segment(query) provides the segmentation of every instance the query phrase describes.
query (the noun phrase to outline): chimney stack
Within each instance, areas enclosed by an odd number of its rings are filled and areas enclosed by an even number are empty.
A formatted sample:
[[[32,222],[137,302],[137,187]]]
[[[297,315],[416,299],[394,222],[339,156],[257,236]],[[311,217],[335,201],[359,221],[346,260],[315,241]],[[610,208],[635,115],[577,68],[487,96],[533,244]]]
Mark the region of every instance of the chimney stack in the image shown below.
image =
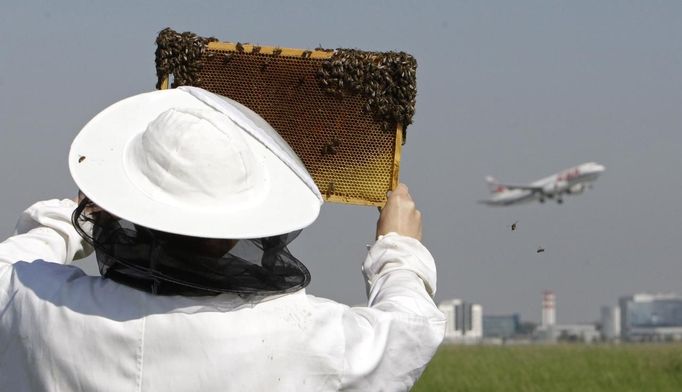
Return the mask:
[[[546,290],[543,294],[542,313],[542,326],[547,327],[555,325],[556,321],[555,300],[555,296],[554,292],[550,290]]]

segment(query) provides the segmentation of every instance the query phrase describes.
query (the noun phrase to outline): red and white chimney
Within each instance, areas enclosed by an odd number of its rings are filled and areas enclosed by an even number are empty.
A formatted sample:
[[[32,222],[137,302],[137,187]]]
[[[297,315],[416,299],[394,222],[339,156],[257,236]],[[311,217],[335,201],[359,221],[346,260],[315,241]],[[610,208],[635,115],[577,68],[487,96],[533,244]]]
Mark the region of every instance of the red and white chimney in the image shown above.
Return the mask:
[[[555,325],[556,321],[555,295],[553,291],[549,290],[545,290],[543,294],[542,311],[542,326],[546,327]]]

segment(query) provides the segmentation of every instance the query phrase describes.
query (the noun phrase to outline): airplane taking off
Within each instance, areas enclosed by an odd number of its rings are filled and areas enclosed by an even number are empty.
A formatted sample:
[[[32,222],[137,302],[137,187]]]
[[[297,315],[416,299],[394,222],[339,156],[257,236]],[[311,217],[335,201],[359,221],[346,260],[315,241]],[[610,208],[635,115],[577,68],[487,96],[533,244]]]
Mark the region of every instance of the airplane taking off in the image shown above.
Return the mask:
[[[597,179],[600,174],[605,170],[604,166],[593,162],[589,162],[562,171],[526,185],[499,184],[493,177],[488,176],[486,179],[492,195],[489,199],[480,201],[481,203],[493,206],[505,206],[538,200],[542,203],[547,199],[554,199],[559,203],[563,203],[563,194],[580,194]]]

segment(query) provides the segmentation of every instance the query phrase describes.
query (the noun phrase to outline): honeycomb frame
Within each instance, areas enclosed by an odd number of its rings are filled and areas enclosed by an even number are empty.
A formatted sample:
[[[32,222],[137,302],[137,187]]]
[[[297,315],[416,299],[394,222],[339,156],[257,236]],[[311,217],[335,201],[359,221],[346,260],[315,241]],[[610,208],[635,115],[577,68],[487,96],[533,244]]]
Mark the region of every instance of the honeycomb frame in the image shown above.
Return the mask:
[[[404,131],[403,125],[398,123],[393,131],[386,131],[382,124],[366,108],[366,99],[359,95],[331,95],[322,91],[315,76],[323,61],[330,59],[335,52],[324,50],[309,50],[215,41],[208,42],[202,55],[196,86],[236,100],[255,111],[273,126],[301,158],[326,201],[348,204],[382,207],[386,201],[386,193],[398,186]],[[165,75],[160,89],[170,88],[170,75]]]

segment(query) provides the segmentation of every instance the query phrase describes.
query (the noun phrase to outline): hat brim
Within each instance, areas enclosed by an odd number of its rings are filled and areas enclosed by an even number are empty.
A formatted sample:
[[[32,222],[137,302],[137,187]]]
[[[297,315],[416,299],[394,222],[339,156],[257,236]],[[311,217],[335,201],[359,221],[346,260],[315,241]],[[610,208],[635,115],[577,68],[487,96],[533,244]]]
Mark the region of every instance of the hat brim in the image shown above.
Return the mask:
[[[249,203],[243,208],[208,209],[197,206],[185,208],[153,200],[133,183],[126,172],[124,164],[126,149],[131,140],[145,131],[147,125],[163,112],[171,108],[206,108],[205,104],[190,94],[179,90],[167,90],[137,95],[118,102],[107,108],[87,123],[72,143],[69,155],[69,168],[74,181],[83,193],[96,204],[112,214],[143,226],[166,232],[196,237],[241,239],[265,237],[287,233],[307,227],[318,217],[321,201],[300,178],[264,145],[245,132],[244,136],[256,156],[262,157],[270,181],[265,194],[257,203]]]

